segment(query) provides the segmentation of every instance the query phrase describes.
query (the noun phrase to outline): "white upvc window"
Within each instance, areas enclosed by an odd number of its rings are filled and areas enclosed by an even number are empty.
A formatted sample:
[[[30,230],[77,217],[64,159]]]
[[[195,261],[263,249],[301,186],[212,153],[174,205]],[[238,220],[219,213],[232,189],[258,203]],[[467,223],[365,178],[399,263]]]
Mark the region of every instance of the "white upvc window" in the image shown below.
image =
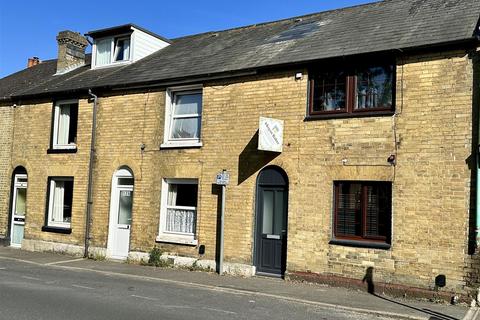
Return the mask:
[[[67,228],[71,228],[73,190],[73,178],[69,177],[56,177],[54,178],[49,178],[49,196],[48,207],[47,226],[52,227]]]
[[[95,41],[95,46],[94,65],[97,67],[112,65],[116,63],[127,62],[131,60],[131,35],[126,36],[112,37],[107,38],[99,39]]]
[[[56,101],[54,108],[54,116],[53,127],[52,146],[53,149],[76,149],[78,113],[78,100],[66,100],[64,101]]]
[[[198,179],[162,179],[162,186],[161,205],[159,233],[156,241],[160,241],[196,245],[198,242],[196,238],[197,207],[198,205]]]
[[[201,147],[201,129],[202,107],[202,86],[193,86],[177,87],[168,89],[166,95],[166,110],[165,121],[164,142],[161,146],[162,148],[175,147]]]

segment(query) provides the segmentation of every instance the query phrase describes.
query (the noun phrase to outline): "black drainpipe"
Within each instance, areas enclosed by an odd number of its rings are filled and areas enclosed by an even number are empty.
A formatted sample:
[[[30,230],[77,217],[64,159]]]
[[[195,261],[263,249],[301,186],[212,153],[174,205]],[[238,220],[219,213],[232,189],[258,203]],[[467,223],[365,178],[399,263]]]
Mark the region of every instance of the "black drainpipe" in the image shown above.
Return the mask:
[[[93,190],[92,192],[93,178],[93,166],[95,154],[95,146],[96,126],[97,104],[97,97],[89,88],[88,92],[89,96],[93,99],[93,106],[92,125],[91,140],[89,161],[88,174],[88,184],[87,199],[86,216],[85,235],[84,254],[84,258],[88,257],[89,246],[90,234],[90,226],[91,220],[93,199],[92,198]]]

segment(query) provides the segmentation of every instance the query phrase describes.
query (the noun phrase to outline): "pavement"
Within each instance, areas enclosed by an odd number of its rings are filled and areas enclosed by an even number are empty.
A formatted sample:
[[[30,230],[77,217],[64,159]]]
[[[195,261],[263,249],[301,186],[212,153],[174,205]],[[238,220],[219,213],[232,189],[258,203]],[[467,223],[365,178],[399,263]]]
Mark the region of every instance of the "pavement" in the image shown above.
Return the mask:
[[[316,284],[290,282],[279,279],[260,277],[244,278],[225,275],[220,276],[214,273],[202,271],[192,271],[168,268],[159,268],[113,261],[98,261],[50,253],[29,252],[8,247],[0,247],[0,260],[7,260],[36,265],[45,268],[59,268],[73,271],[95,273],[113,277],[127,278],[216,291],[231,294],[262,298],[271,298],[279,300],[348,312],[362,313],[368,315],[372,318],[409,319],[447,320],[466,319],[467,314],[476,316],[476,312],[472,311],[465,305],[454,305],[388,297],[383,295],[374,295],[359,291]]]

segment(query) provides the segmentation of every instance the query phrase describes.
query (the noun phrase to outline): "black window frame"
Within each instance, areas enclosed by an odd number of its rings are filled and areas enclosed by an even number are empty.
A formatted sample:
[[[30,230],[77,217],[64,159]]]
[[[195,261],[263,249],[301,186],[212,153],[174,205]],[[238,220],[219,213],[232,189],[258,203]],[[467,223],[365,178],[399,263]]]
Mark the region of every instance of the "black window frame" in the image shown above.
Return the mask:
[[[345,118],[371,116],[393,115],[395,111],[396,93],[396,62],[394,58],[381,56],[376,59],[372,58],[356,60],[353,61],[348,59],[331,61],[328,63],[323,63],[309,68],[308,90],[307,103],[307,114],[305,120],[327,119],[334,118]],[[386,67],[391,68],[392,76],[391,90],[392,102],[391,107],[379,107],[371,108],[355,109],[355,104],[357,85],[357,71],[370,67]],[[329,110],[315,111],[315,84],[320,74],[328,72],[345,73],[345,108],[340,110]]]
[[[332,236],[333,237],[331,243],[336,244],[348,245],[364,247],[375,247],[387,249],[391,246],[392,222],[392,182],[388,181],[367,181],[345,180],[334,181],[333,215]],[[342,234],[339,230],[339,209],[340,187],[343,183],[351,185],[355,184],[360,185],[361,192],[360,195],[360,214],[355,214],[355,226],[359,225],[359,234],[351,235]],[[386,198],[385,205],[386,205],[383,226],[382,234],[376,236],[367,234],[368,217],[367,210],[368,202],[367,195],[368,197],[367,188],[369,187],[382,188]],[[378,205],[380,206],[381,199],[378,199]],[[380,220],[379,215],[375,219]],[[376,209],[380,211],[381,207]]]

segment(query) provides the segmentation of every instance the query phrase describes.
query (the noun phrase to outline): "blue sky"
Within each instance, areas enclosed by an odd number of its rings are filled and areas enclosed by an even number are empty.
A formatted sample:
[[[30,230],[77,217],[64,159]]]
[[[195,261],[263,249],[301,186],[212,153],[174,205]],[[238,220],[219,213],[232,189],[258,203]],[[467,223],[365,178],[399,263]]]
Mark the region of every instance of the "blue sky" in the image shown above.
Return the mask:
[[[183,0],[171,1],[141,1],[108,0],[82,1],[53,0],[49,1],[5,0],[0,7],[0,78],[25,68],[29,57],[37,56],[44,60],[56,58],[57,47],[55,38],[59,31],[70,30],[84,34],[89,31],[129,23],[134,23],[168,38],[173,38],[186,35],[247,25],[360,4],[374,2],[374,0],[241,0],[234,1],[220,0],[187,1]]]

